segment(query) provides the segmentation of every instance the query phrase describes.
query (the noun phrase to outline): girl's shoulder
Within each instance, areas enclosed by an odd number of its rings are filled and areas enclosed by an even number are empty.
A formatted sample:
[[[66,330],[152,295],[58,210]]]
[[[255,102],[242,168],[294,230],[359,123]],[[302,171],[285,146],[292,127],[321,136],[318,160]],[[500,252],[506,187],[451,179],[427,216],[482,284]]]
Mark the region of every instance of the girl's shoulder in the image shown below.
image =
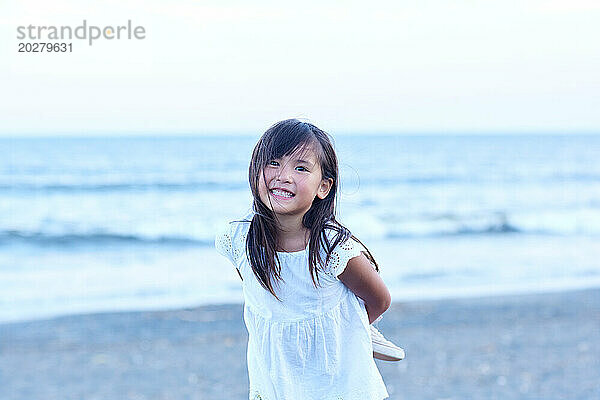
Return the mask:
[[[222,223],[217,229],[217,232],[215,238],[215,247],[218,252],[229,259],[235,264],[244,251],[247,234],[254,214],[254,212],[250,211],[240,218]]]
[[[324,233],[329,243],[324,243],[322,247],[325,263],[325,272],[335,278],[343,272],[347,265],[348,261],[352,258],[360,256],[362,251],[366,250],[363,246],[352,234],[348,229],[337,223],[338,224],[326,226]]]
[[[350,230],[341,224],[336,221],[335,222],[326,224],[324,231],[324,236],[328,239],[326,244],[330,247],[329,251],[334,251],[340,249],[350,249],[356,247],[362,247],[362,245],[358,239],[354,236]]]

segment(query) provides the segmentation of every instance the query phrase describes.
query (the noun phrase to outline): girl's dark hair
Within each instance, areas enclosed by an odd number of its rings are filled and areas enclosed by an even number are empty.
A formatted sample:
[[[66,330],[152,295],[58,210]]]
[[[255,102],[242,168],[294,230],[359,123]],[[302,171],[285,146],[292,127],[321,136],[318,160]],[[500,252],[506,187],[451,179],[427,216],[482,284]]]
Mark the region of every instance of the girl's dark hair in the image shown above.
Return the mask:
[[[253,197],[253,208],[255,213],[251,221],[246,243],[247,254],[252,270],[262,286],[277,298],[272,285],[273,281],[281,281],[281,267],[277,252],[277,231],[278,221],[274,212],[261,201],[259,191],[259,180],[263,178],[266,187],[266,178],[264,174],[264,168],[270,161],[287,156],[302,148],[314,148],[323,179],[332,179],[333,183],[327,196],[323,199],[315,197],[311,207],[304,215],[302,223],[310,231],[309,248],[309,268],[315,288],[319,281],[317,270],[328,262],[332,251],[338,244],[352,238],[364,247],[367,257],[379,272],[378,266],[368,249],[340,223],[335,219],[335,201],[338,190],[338,164],[336,155],[329,135],[312,124],[293,119],[277,122],[264,133],[255,146],[249,168],[249,182]],[[326,228],[336,232],[332,243],[326,234]],[[325,249],[326,259],[322,260],[320,252],[321,247]]]

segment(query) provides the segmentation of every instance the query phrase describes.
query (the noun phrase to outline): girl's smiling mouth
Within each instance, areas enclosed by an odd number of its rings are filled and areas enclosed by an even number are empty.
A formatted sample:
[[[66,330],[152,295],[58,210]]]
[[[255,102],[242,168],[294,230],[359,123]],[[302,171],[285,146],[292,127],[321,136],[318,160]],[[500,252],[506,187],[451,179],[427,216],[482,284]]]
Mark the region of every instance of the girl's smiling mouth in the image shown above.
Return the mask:
[[[281,199],[287,199],[291,198],[295,196],[294,194],[288,191],[283,189],[276,188],[270,190],[271,195],[276,198]]]

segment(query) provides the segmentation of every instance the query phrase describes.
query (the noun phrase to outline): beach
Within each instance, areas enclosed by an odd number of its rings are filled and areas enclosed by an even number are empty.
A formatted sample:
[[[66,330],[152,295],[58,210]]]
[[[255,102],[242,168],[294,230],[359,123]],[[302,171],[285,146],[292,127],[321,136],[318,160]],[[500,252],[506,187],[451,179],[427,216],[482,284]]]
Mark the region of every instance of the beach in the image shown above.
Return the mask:
[[[377,326],[385,335],[406,350],[406,359],[399,362],[376,361],[392,399],[600,399],[600,288],[568,292],[394,303]],[[246,364],[247,333],[243,322],[241,305],[214,305],[166,311],[104,313],[68,316],[45,320],[0,324],[0,398],[5,400],[62,399],[247,399],[248,383]]]

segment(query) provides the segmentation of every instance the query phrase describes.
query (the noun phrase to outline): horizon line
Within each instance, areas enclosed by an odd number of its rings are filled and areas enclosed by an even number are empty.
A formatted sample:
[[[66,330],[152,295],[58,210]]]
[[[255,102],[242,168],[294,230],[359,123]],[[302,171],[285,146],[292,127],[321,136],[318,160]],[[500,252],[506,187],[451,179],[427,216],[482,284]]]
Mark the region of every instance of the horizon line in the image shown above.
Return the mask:
[[[152,132],[113,132],[109,133],[105,132],[71,133],[57,133],[42,134],[32,133],[10,134],[6,135],[0,132],[0,139],[64,139],[113,138],[159,138],[163,139],[174,138],[210,138],[235,137],[240,138],[261,136],[264,132],[261,131],[251,132],[224,131],[211,133],[189,132],[164,133]],[[375,137],[384,136],[451,136],[455,137],[460,136],[595,136],[600,134],[600,130],[588,131],[580,130],[576,131],[558,130],[538,130],[532,131],[524,130],[520,131],[516,130],[500,131],[502,130],[477,131],[400,131],[396,132],[390,131],[339,131],[331,135],[335,137],[340,136],[356,137],[357,136],[371,136]]]

